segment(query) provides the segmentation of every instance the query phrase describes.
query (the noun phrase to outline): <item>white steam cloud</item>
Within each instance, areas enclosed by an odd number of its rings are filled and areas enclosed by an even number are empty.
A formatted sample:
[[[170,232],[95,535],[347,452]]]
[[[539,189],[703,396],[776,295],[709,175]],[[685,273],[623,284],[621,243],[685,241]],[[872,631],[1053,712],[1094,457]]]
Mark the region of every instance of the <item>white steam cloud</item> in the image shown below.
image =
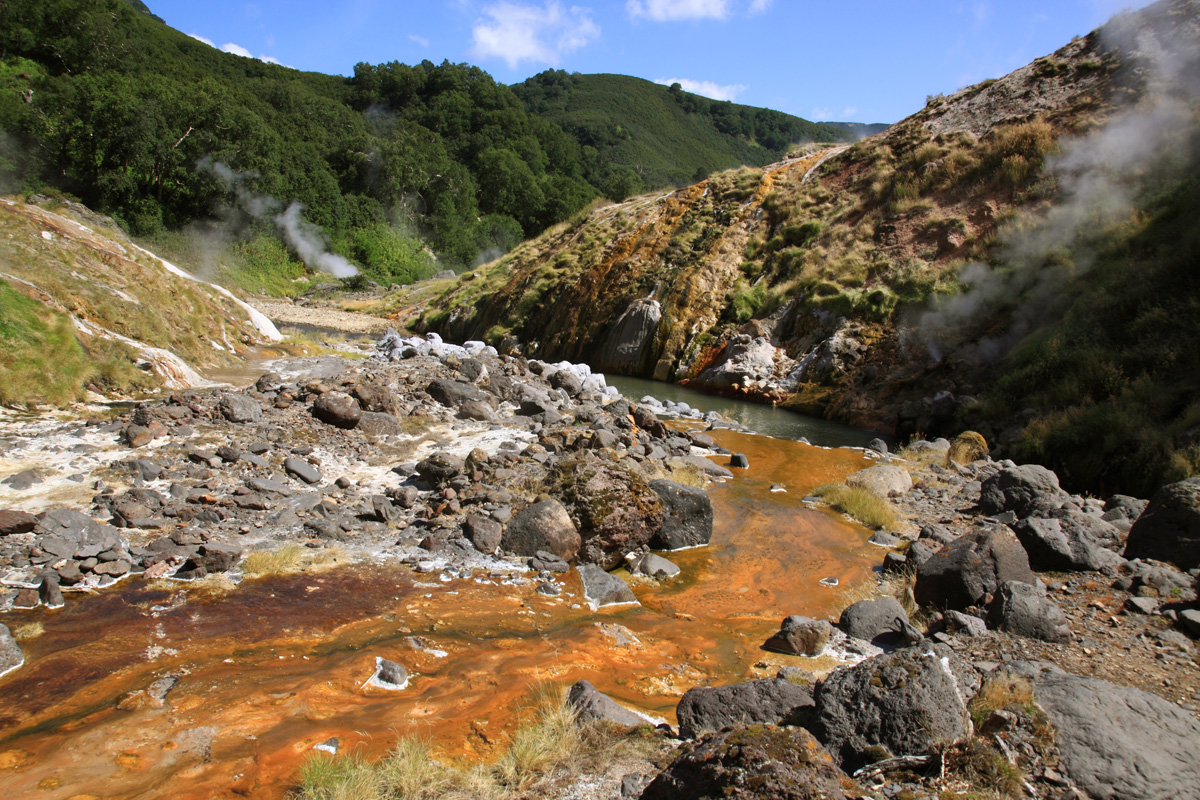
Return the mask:
[[[303,205],[295,200],[284,211],[277,213],[282,206],[280,201],[268,195],[260,195],[250,190],[245,183],[259,177],[258,173],[237,171],[224,164],[206,156],[197,163],[197,170],[211,175],[219,181],[226,190],[232,192],[239,208],[257,220],[269,215],[286,243],[306,265],[339,278],[351,277],[358,274],[358,268],[342,257],[327,250],[322,228],[302,218]]]
[[[721,85],[711,81],[700,81],[683,78],[658,78],[654,82],[661,85],[669,86],[675,83],[679,83],[684,91],[722,101],[732,101],[748,89],[748,85],[740,84]]]
[[[1102,40],[1108,48],[1120,50],[1123,58],[1135,59],[1147,82],[1140,102],[1086,136],[1062,142],[1060,152],[1046,160],[1045,171],[1056,181],[1057,193],[1051,207],[1037,218],[1008,226],[1000,232],[1000,267],[973,262],[963,268],[958,278],[963,291],[957,295],[940,297],[919,315],[913,334],[923,341],[936,361],[952,346],[957,355],[980,363],[998,359],[1040,325],[1058,316],[1065,306],[1069,282],[1087,273],[1095,264],[1094,238],[1132,214],[1156,166],[1177,150],[1181,139],[1196,125],[1195,109],[1200,98],[1200,44],[1196,39],[1157,32],[1136,23],[1136,15],[1115,20],[1102,30]],[[1012,307],[1003,329],[966,345],[970,325],[987,320],[1006,307]]]

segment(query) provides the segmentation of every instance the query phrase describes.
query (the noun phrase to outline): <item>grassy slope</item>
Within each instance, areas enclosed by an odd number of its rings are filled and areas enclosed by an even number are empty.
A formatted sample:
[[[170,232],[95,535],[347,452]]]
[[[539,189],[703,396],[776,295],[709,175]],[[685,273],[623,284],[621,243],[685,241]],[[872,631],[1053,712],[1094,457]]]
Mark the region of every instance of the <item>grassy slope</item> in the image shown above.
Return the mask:
[[[794,141],[844,141],[855,138],[846,128],[812,122],[773,111],[764,112],[794,132],[781,147],[768,147],[748,137],[721,133],[706,112],[690,113],[674,98],[667,87],[638,78],[613,74],[573,75],[574,86],[557,97],[527,103],[533,111],[587,141],[592,137],[604,141],[598,147],[600,162],[611,168],[631,167],[643,177],[646,188],[694,183],[698,168],[706,174],[744,164],[760,166],[779,159]],[[691,95],[700,109],[720,108],[724,105]],[[728,103],[730,112],[759,113],[758,109]],[[520,84],[515,89],[524,99],[531,96]]]

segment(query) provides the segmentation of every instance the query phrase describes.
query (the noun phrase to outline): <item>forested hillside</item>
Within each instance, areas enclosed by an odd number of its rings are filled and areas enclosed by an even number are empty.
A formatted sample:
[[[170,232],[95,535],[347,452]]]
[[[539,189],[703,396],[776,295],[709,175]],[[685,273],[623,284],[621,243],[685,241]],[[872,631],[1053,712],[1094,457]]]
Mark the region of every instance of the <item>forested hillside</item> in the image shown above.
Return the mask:
[[[842,125],[813,123],[781,112],[713,100],[683,91],[678,83],[668,87],[634,77],[608,74],[584,75],[550,69],[512,87],[530,111],[570,132],[581,143],[585,177],[615,200],[659,186],[689,184],[702,179],[714,171],[742,165],[760,166],[779,159],[796,142],[854,140],[856,132]]]
[[[664,166],[638,170],[642,153],[583,144],[551,117],[532,113],[517,95],[475,66],[448,63],[358,65],[350,78],[303,72],[219,51],[166,26],[141,3],[128,0],[12,0],[0,4],[0,192],[60,190],[113,217],[131,233],[195,268],[213,260],[243,265],[231,278],[248,287],[286,291],[290,279],[304,273],[298,258],[313,266],[327,248],[349,260],[341,275],[357,266],[380,283],[407,281],[441,268],[469,266],[569,217],[598,195],[656,188],[744,160],[768,161],[809,123],[772,112],[730,107],[651,85],[667,104],[697,104],[709,110],[658,117],[653,123],[667,140],[709,142],[703,148],[685,147]],[[591,117],[596,129],[637,130],[645,118],[622,118],[635,109],[614,106],[608,118]],[[844,138],[845,130],[814,128]]]

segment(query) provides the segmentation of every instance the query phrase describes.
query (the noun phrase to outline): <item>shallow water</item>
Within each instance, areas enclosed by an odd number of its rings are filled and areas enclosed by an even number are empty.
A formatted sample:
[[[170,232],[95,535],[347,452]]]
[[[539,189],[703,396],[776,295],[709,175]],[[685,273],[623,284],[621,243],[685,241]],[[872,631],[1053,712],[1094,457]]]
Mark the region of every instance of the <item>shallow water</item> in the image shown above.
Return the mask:
[[[646,379],[605,374],[606,382],[615,387],[626,397],[636,401],[647,395],[666,401],[683,402],[703,412],[716,411],[726,418],[736,421],[754,431],[767,436],[795,441],[804,438],[814,444],[829,447],[863,447],[881,434],[854,428],[837,423],[764,404],[707,394],[679,385]]]
[[[751,466],[731,482],[710,487],[716,517],[712,545],[668,555],[683,568],[684,578],[666,584],[634,583],[641,605],[590,612],[575,573],[567,575],[562,597],[546,598],[525,587],[417,574],[396,563],[351,566],[321,573],[248,581],[228,595],[208,597],[193,589],[187,603],[179,602],[186,587],[163,589],[134,580],[91,598],[71,597],[64,610],[12,613],[2,620],[11,627],[38,619],[46,633],[23,643],[28,663],[0,681],[0,796],[64,799],[86,794],[107,798],[282,797],[314,745],[337,736],[343,749],[381,756],[404,734],[427,735],[448,755],[485,759],[496,754],[538,686],[587,679],[622,701],[673,722],[673,708],[686,688],[771,675],[784,663],[822,670],[831,662],[768,654],[760,646],[787,614],[832,615],[840,606],[838,591],[818,585],[821,578],[837,577],[843,586],[867,579],[879,557],[866,542],[869,533],[828,512],[805,508],[799,498],[814,486],[838,479],[868,463],[858,451],[830,450],[758,436],[718,432],[722,445],[747,454]],[[403,663],[413,675],[409,688],[395,693],[364,687],[378,655]],[[180,678],[160,708],[139,692],[168,672]],[[784,484],[787,493],[770,493],[771,484]]]

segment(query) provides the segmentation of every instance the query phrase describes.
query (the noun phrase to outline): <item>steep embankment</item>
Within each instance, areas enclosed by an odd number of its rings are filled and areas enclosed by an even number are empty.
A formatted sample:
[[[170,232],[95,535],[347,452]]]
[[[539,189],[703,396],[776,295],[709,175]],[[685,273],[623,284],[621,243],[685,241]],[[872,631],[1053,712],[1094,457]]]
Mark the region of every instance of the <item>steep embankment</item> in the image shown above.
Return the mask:
[[[130,242],[111,221],[74,204],[58,203],[44,207],[10,198],[0,200],[0,293],[0,403],[64,403],[82,399],[88,389],[106,393],[191,386],[206,383],[195,369],[230,364],[253,342],[280,338],[271,321],[221,288],[198,281]]]
[[[808,155],[767,167],[725,173],[677,192],[589,210],[487,267],[465,275],[424,316],[423,326],[456,338],[482,338],[549,358],[584,360],[601,369],[683,382],[717,392],[736,393],[900,435],[979,428],[1005,452],[1053,464],[1073,486],[1146,494],[1159,482],[1196,470],[1196,357],[1200,344],[1191,273],[1196,247],[1196,76],[1200,2],[1173,0],[1116,18],[1102,29],[1004,77],[931,100],[915,115],[841,152]]]

